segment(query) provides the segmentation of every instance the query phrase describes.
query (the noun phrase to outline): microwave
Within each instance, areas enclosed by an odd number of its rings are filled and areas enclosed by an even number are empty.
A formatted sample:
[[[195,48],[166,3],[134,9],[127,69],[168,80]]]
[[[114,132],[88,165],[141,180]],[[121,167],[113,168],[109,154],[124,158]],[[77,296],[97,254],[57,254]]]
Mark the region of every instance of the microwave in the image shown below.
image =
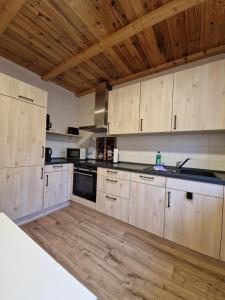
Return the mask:
[[[76,160],[85,160],[86,158],[86,149],[84,148],[67,148],[67,159]]]

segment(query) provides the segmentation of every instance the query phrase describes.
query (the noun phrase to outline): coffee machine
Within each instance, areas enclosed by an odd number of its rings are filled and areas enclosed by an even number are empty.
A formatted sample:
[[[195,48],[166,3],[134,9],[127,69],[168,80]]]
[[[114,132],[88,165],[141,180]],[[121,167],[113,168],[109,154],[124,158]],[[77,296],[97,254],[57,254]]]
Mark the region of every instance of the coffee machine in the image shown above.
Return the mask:
[[[45,150],[45,160],[51,160],[52,153],[52,149],[48,147],[46,147]]]

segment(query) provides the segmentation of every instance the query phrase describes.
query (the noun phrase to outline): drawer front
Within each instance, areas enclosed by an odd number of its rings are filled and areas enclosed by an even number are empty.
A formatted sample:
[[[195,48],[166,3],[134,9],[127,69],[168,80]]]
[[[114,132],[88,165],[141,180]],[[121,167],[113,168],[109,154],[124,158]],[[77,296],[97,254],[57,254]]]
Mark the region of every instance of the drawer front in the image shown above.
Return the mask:
[[[195,193],[203,195],[215,197],[219,198],[223,198],[223,186],[221,185],[206,183],[193,181],[180,179],[168,178],[167,179],[167,188],[169,188],[182,191]]]
[[[47,92],[28,84],[14,78],[6,75],[2,73],[0,73],[0,83],[1,81],[0,90],[0,94],[1,94],[21,100],[26,102],[44,107],[47,107]]]
[[[115,178],[123,179],[126,180],[130,180],[130,172],[122,171],[114,169],[98,168],[98,175],[105,176],[109,176]]]
[[[125,180],[121,179],[113,178],[115,177],[107,176],[108,177],[98,175],[97,180],[97,190],[103,192],[120,197],[124,198],[129,199],[130,193],[130,181]]]
[[[166,177],[158,176],[151,175],[147,174],[131,173],[131,181],[132,181],[140,183],[153,185],[165,187],[166,183]]]
[[[68,171],[69,169],[69,164],[55,164],[53,165],[46,165],[45,168],[45,172],[49,172],[64,171]]]
[[[129,200],[116,196],[101,192],[97,192],[96,210],[97,210],[110,216],[128,223],[129,213]]]

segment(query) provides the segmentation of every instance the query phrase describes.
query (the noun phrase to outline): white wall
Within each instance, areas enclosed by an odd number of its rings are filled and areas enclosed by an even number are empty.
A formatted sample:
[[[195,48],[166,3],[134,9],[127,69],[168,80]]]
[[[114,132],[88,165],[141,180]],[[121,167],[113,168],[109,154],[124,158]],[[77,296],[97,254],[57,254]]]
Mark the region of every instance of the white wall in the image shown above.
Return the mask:
[[[42,81],[39,76],[29,71],[24,68],[17,65],[1,57],[0,58],[0,72],[7,74],[20,80],[28,83],[47,91],[48,93],[48,104],[47,111],[50,115],[53,126],[53,130],[65,133],[68,126],[78,126],[77,113],[77,97],[72,93],[65,89],[60,87],[53,83],[49,82]],[[53,157],[61,157],[65,156],[65,149],[68,147],[76,147],[76,139],[71,139],[53,136],[48,136],[46,146],[48,147],[52,147],[53,151]]]

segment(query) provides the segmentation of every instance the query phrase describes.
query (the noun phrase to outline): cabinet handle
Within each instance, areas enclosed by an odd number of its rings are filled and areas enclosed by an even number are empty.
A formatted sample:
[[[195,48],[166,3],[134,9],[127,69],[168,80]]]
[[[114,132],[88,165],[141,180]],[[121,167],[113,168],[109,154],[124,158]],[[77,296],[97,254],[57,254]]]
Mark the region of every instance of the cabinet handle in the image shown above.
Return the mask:
[[[62,168],[64,166],[62,165],[54,165],[53,168]]]
[[[154,177],[151,177],[140,175],[140,178],[145,179],[154,180]]]
[[[41,171],[41,175],[40,179],[42,180],[43,178],[44,168],[42,166]]]
[[[112,200],[116,201],[117,199],[118,198],[111,197],[107,195],[106,194],[106,198]]]
[[[170,208],[171,192],[169,190],[168,192],[168,198],[167,207]]]
[[[23,96],[19,95],[18,97],[21,99],[31,102],[33,102],[35,101],[31,98],[30,98]]]
[[[140,119],[140,131],[143,131],[143,119]]]
[[[177,128],[177,115],[174,115],[174,128],[172,129],[176,130]]]
[[[46,175],[46,186],[48,186],[49,180],[48,179],[48,175]]]
[[[110,127],[109,129],[110,123],[108,121],[107,126],[107,130],[109,134],[110,132]]]
[[[44,158],[44,152],[45,148],[46,147],[42,146],[42,153],[41,158]]]
[[[106,180],[109,182],[116,183],[117,183],[117,180],[112,180],[107,178]]]
[[[107,173],[117,174],[117,171],[107,170]]]

